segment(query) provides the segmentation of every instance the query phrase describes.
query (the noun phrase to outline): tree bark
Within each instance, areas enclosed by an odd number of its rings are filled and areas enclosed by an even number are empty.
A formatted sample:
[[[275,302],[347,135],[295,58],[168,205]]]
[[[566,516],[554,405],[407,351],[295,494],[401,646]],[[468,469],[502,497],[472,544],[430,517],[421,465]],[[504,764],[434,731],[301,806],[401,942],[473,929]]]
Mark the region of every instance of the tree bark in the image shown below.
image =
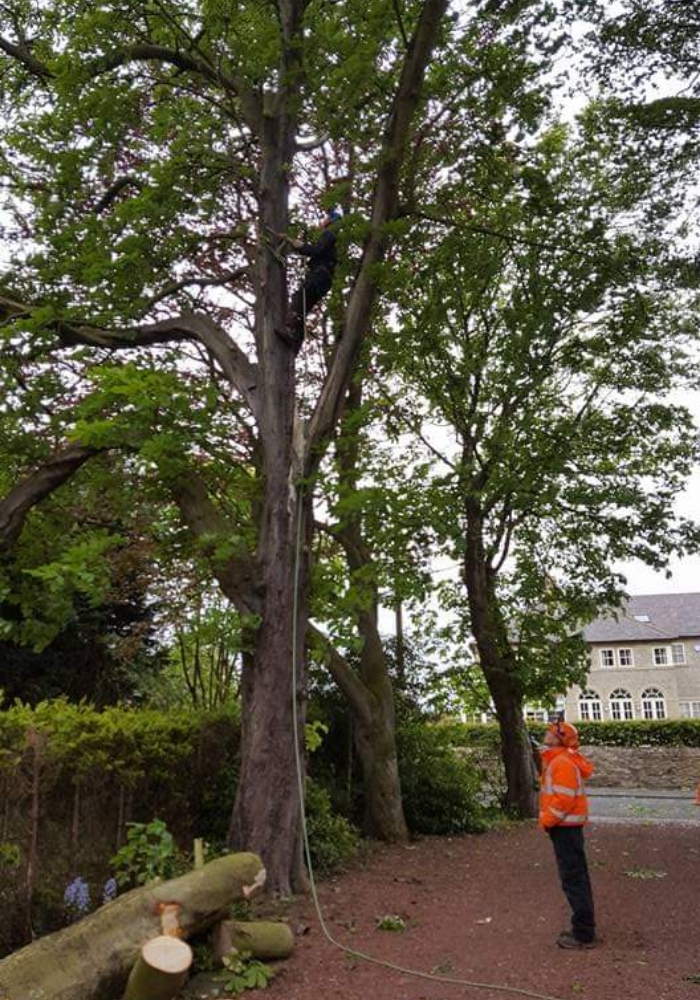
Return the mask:
[[[260,233],[256,272],[255,333],[262,390],[259,427],[262,446],[262,471],[263,495],[257,554],[262,580],[261,624],[255,633],[254,659],[244,662],[242,680],[241,766],[233,819],[233,844],[252,848],[264,858],[271,890],[287,895],[306,888],[301,825],[301,804],[298,789],[298,761],[303,761],[303,729],[305,714],[306,669],[304,638],[308,614],[310,503],[295,487],[301,471],[293,447],[295,416],[294,354],[274,332],[285,327],[288,297],[285,266],[269,247],[267,233],[286,231],[289,219],[289,167],[294,155],[299,90],[302,83],[302,26],[304,7],[302,0],[284,0],[279,4],[283,52],[279,91],[267,96],[260,133],[261,165],[258,199]],[[301,544],[297,547],[296,535],[299,517],[302,529]],[[296,747],[294,737],[295,714],[299,736]],[[297,669],[293,691],[292,656]]]
[[[408,829],[404,818],[395,733],[395,711],[394,694],[385,653],[378,627],[379,592],[372,578],[372,555],[363,538],[362,512],[352,509],[334,534],[344,548],[351,577],[356,576],[365,592],[364,607],[357,613],[357,628],[363,642],[360,658],[360,680],[362,687],[358,696],[348,698],[355,745],[362,769],[365,806],[364,827],[369,836],[389,842],[405,842],[408,838]],[[362,405],[362,380],[358,379],[349,388],[343,432],[337,443],[341,495],[346,496],[355,492],[360,478],[360,439],[353,427],[353,418]]]
[[[509,640],[506,625],[501,616],[494,584],[483,542],[483,515],[477,503],[472,501],[465,504],[466,534],[466,546],[464,560],[464,576],[470,610],[471,626],[478,650],[480,664],[494,704],[501,734],[501,753],[504,765],[507,785],[505,808],[523,818],[534,818],[538,812],[537,773],[522,710],[523,694]]]
[[[0,550],[10,550],[21,534],[27,515],[31,509],[64,482],[71,478],[83,464],[98,453],[97,449],[76,444],[72,444],[52,457],[42,466],[23,480],[0,501]]]
[[[96,912],[72,925],[38,940],[0,962],[0,1000],[25,1000],[33,995],[58,1000],[107,1000],[120,996],[139,950],[144,941],[161,934],[159,910],[165,904],[179,903],[179,927],[184,938],[204,930],[217,920],[231,903],[244,898],[246,888],[254,883],[262,870],[260,859],[253,854],[239,854],[217,859],[203,868],[171,881],[134,890],[99,908]]]

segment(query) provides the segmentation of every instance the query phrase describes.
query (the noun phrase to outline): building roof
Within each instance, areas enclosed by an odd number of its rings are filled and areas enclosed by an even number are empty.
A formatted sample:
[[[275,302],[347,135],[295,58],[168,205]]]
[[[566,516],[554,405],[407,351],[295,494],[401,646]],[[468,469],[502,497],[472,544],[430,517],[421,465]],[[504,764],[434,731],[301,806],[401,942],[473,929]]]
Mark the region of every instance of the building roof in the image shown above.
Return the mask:
[[[616,618],[613,613],[597,619],[584,628],[583,635],[587,642],[599,644],[606,642],[651,642],[666,641],[692,637],[700,637],[700,593],[631,596],[623,605]]]

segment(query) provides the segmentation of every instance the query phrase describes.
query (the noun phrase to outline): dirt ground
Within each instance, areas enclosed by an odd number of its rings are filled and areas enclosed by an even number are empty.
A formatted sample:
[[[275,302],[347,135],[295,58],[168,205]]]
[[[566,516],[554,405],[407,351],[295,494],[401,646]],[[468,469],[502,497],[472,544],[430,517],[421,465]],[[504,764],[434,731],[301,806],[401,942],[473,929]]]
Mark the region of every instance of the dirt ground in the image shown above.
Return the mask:
[[[328,930],[339,942],[379,959],[424,972],[505,986],[550,997],[586,1000],[700,1000],[700,827],[597,824],[588,826],[588,855],[595,894],[600,943],[594,951],[564,952],[553,944],[558,932],[568,926],[568,908],[559,888],[552,850],[546,835],[530,824],[462,838],[426,838],[408,847],[371,846],[364,863],[352,871],[319,885],[319,895]],[[298,936],[294,957],[278,966],[278,975],[264,995],[270,1000],[447,1000],[463,996],[491,999],[519,994],[422,980],[344,954],[324,939],[310,900],[303,899],[286,911]],[[404,931],[379,930],[377,921],[392,914],[403,918]]]

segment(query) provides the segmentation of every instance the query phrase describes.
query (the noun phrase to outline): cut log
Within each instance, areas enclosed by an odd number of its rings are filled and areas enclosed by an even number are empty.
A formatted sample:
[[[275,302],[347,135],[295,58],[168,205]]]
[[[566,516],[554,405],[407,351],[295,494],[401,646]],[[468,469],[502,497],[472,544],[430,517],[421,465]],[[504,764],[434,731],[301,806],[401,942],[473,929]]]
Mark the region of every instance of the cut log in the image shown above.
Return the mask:
[[[294,948],[294,935],[287,924],[279,921],[247,921],[223,920],[215,927],[213,935],[213,952],[220,961],[234,949],[243,952],[249,952],[253,958],[264,960],[274,960],[288,958]]]
[[[193,960],[192,950],[188,944],[178,938],[166,935],[153,938],[142,947],[141,952],[129,976],[124,1000],[172,1000],[184,984]]]
[[[41,939],[0,961],[0,1000],[25,1000],[33,995],[48,1000],[110,1000],[121,996],[138,951],[145,942],[161,934],[160,915],[164,904],[180,904],[179,920],[181,936],[187,937],[204,930],[225,916],[229,905],[244,898],[244,891],[259,883],[262,864],[257,856],[246,852],[220,858],[177,879],[136,889],[99,908],[95,913],[64,929]]]

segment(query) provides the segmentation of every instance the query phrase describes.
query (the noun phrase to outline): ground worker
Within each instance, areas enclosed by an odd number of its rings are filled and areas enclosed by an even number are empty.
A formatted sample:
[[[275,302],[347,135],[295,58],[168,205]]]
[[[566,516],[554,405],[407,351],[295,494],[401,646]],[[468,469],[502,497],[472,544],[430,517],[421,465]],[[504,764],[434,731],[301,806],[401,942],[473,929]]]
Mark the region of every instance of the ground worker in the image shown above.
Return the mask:
[[[340,209],[334,208],[328,210],[322,223],[322,231],[320,237],[312,244],[282,236],[294,252],[309,258],[303,285],[293,295],[289,305],[285,328],[275,330],[278,336],[297,353],[301,348],[305,333],[306,319],[309,314],[330,290],[337,259],[336,234],[334,224],[341,219]]]
[[[561,719],[548,724],[541,753],[542,768],[540,778],[540,824],[549,835],[554,849],[561,885],[572,911],[571,931],[561,931],[556,943],[562,948],[585,949],[594,947],[596,942],[593,898],[584,845],[583,827],[588,819],[588,804],[583,783],[593,772],[593,764],[578,752],[579,738],[575,727]]]

